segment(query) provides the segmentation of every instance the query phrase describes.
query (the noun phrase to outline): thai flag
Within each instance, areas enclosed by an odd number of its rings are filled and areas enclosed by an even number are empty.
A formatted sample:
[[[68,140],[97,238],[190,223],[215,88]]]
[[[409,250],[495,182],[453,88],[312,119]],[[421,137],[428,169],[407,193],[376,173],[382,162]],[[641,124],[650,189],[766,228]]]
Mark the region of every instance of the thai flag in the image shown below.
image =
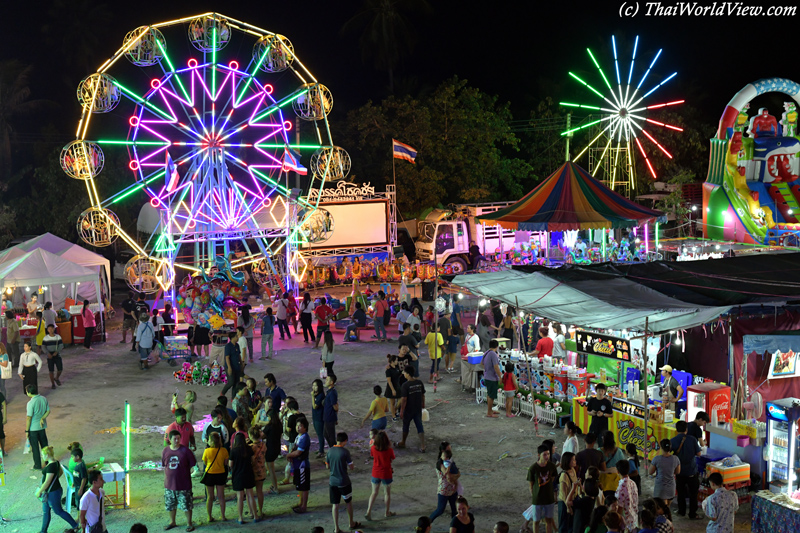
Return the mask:
[[[393,153],[393,157],[396,158],[406,160],[412,163],[415,163],[415,159],[417,154],[417,150],[406,144],[400,142],[396,140],[392,139]]]
[[[179,174],[177,170],[177,166],[174,161],[167,150],[166,155],[165,176],[167,184],[166,190],[168,194],[169,193],[173,192],[177,186],[180,178]]]
[[[293,171],[301,175],[307,175],[307,168],[300,163],[300,154],[292,150],[287,146],[284,151],[282,171],[286,172]]]

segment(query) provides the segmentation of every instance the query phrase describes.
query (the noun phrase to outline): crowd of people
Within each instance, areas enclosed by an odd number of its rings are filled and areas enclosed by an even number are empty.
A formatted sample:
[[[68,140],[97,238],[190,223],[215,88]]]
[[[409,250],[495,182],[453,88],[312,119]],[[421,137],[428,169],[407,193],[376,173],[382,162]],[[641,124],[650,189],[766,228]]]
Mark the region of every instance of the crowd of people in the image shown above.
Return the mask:
[[[264,360],[274,357],[273,341],[276,324],[282,339],[291,337],[292,316],[298,317],[306,341],[320,346],[320,377],[312,380],[309,390],[286,395],[272,372],[263,375],[263,390],[247,367],[255,361],[254,332],[257,320],[244,305],[234,330],[228,333],[193,331],[192,353],[200,354],[211,345],[210,357],[226,367],[228,379],[198,440],[194,433],[196,391],[188,390],[181,402],[175,394],[170,407],[175,420],[165,430],[161,463],[164,468],[164,504],[169,520],[164,530],[178,528],[177,510],[183,511],[186,532],[196,530],[193,496],[196,485],[204,487],[207,523],[229,520],[226,489],[236,494],[235,518],[240,525],[263,521],[265,501],[293,484],[300,500],[290,511],[299,514],[307,513],[312,474],[327,477],[334,532],[340,532],[340,508],[343,499],[350,531],[363,526],[355,517],[353,484],[367,481],[350,474],[354,467],[347,432],[338,431],[339,395],[334,367],[336,348],[330,322],[333,311],[323,298],[313,302],[307,292],[298,306],[286,294],[262,315],[260,357]],[[602,384],[586,407],[592,419],[581,450],[581,432],[573,422],[566,423],[564,445],[559,455],[551,438],[538,445],[536,459],[527,472],[531,502],[523,529],[553,533],[653,532],[674,533],[670,504],[677,494],[677,514],[690,517],[699,520],[697,500],[698,478],[694,459],[700,452],[698,429],[709,417],[701,412],[693,423],[677,422],[677,438],[661,441],[659,453],[651,462],[647,473],[656,477],[652,498],[640,501],[642,473],[636,448],[630,444],[623,451],[607,428],[612,409]],[[452,306],[437,319],[432,307],[421,317],[420,308],[403,305],[398,315],[397,353],[388,353],[384,370],[385,382],[373,387],[374,396],[360,423],[370,422],[370,490],[363,516],[366,522],[376,521],[376,502],[383,486],[383,520],[397,516],[392,509],[392,484],[396,450],[407,448],[412,423],[416,428],[419,453],[425,453],[426,384],[420,376],[420,358],[427,354],[431,364],[426,383],[435,387],[442,371],[453,371],[462,344],[470,351],[483,350],[484,378],[491,400],[502,385],[504,392],[517,391],[512,368],[499,366],[497,336],[505,326],[485,326],[481,336],[481,324],[488,321],[488,312],[464,330],[460,306]],[[28,397],[26,427],[34,468],[43,474],[37,494],[43,505],[42,533],[46,533],[53,513],[66,521],[72,532],[101,533],[105,530],[104,481],[96,464],[86,464],[79,442],[70,446],[70,464],[64,469],[47,439],[48,400],[39,393],[37,376],[42,363],[40,352],[47,356],[52,389],[61,385],[63,343],[47,322],[41,342],[26,342],[18,362],[0,343],[0,370],[17,368]],[[429,532],[434,522],[449,510],[449,533],[475,532],[475,517],[464,494],[459,468],[450,443],[441,442],[432,465],[437,483],[436,503],[428,516],[418,518],[416,531]],[[132,351],[138,352],[141,370],[149,368],[149,354],[173,321],[171,309],[152,313],[142,297],[131,294],[124,304],[123,345],[132,332]],[[702,503],[712,531],[732,531],[738,499],[725,489],[718,474],[708,477],[715,492]],[[6,388],[0,388],[0,445],[6,455],[4,428],[7,423]],[[64,483],[72,483],[77,521],[63,507]],[[375,339],[388,340],[384,319],[390,311],[378,305],[385,315],[376,316]],[[389,420],[402,422],[402,437],[393,444],[386,431]],[[322,463],[312,463],[312,429],[318,441],[315,455]],[[507,522],[497,522],[492,529],[499,533],[510,531]],[[311,418],[301,411],[299,398],[311,408]],[[498,417],[490,401],[486,417]],[[357,303],[354,316],[364,312]]]

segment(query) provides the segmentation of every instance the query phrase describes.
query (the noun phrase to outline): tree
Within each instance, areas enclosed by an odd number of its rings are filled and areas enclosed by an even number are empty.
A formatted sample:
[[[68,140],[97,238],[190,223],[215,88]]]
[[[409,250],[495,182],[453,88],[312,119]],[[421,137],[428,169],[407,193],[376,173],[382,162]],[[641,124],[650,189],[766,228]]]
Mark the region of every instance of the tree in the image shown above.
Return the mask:
[[[432,12],[428,0],[364,0],[362,9],[342,26],[342,33],[361,31],[359,42],[363,60],[372,57],[376,69],[386,71],[389,78],[389,91],[394,94],[394,72],[401,59],[412,51],[416,41],[414,26],[406,14],[413,12],[425,14]]]
[[[7,189],[9,180],[15,170],[13,165],[14,147],[14,140],[19,128],[25,120],[55,104],[46,100],[29,100],[31,92],[29,86],[30,76],[33,66],[23,67],[19,62],[12,60],[0,63],[0,182],[3,190]]]
[[[392,177],[380,181],[379,176],[392,176],[393,161],[398,191],[398,206],[402,212],[416,214],[426,208],[442,203],[518,199],[531,181],[531,168],[525,160],[516,157],[519,141],[510,128],[511,114],[508,103],[499,104],[497,98],[467,85],[467,81],[453,78],[444,82],[429,96],[419,99],[408,96],[401,98],[391,96],[376,106],[371,102],[349,113],[345,124],[341,125],[344,132],[337,134],[352,153],[354,177],[370,176],[368,181],[392,183]],[[391,138],[404,142],[419,150],[415,165],[391,158]]]

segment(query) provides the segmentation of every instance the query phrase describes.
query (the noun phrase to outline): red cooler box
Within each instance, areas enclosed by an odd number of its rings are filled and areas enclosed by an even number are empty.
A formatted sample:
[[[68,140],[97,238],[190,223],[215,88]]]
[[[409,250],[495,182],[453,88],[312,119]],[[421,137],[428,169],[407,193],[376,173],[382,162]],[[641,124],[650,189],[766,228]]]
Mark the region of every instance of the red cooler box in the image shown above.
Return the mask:
[[[589,379],[587,374],[577,374],[569,373],[567,381],[567,397],[570,402],[575,397],[581,397],[586,396],[588,387],[588,381]]]
[[[568,389],[568,375],[566,371],[555,371],[553,377],[553,387],[554,395],[558,397],[566,397]]]

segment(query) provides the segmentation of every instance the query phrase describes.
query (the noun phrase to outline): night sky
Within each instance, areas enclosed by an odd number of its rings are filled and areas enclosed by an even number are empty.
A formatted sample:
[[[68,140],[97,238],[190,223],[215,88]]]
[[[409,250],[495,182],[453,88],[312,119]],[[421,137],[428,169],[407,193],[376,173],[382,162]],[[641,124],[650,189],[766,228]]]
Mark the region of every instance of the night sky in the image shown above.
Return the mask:
[[[634,80],[660,47],[664,50],[646,85],[658,82],[675,70],[679,74],[657,93],[659,102],[683,97],[698,110],[712,132],[726,103],[746,84],[764,77],[798,77],[789,36],[797,28],[798,16],[781,18],[720,16],[692,17],[644,16],[645,2],[639,2],[640,12],[636,18],[619,18],[620,0],[588,2],[548,1],[457,2],[432,0],[433,13],[427,16],[408,14],[417,32],[418,45],[397,71],[398,80],[413,87],[432,87],[453,74],[468,80],[470,84],[511,103],[515,119],[525,119],[541,97],[595,104],[598,99],[567,76],[571,69],[599,88],[603,85],[585,50],[588,45],[596,54],[608,76],[613,77],[610,35],[617,35],[622,71],[627,71],[634,37],[641,36]],[[61,103],[61,109],[52,115],[60,130],[71,136],[80,113],[74,96],[77,83],[88,73],[70,47],[58,43],[57,31],[89,32],[99,43],[83,63],[95,69],[119,47],[126,32],[136,27],[213,10],[287,36],[293,43],[297,54],[321,82],[331,89],[335,102],[334,114],[341,114],[370,100],[379,100],[387,94],[387,76],[362,61],[357,35],[340,36],[342,24],[356,13],[361,3],[356,1],[237,2],[231,3],[160,1],[120,2],[106,5],[111,17],[106,24],[90,24],[98,12],[95,2],[76,0],[73,9],[48,16],[48,7],[56,2],[16,1],[4,6],[4,28],[0,38],[0,59],[16,58],[35,67],[31,98],[46,98]],[[751,104],[751,109],[767,104],[778,117],[783,96],[766,97]],[[55,27],[47,36],[41,29],[48,23]],[[250,50],[242,50],[242,56],[249,58]]]

